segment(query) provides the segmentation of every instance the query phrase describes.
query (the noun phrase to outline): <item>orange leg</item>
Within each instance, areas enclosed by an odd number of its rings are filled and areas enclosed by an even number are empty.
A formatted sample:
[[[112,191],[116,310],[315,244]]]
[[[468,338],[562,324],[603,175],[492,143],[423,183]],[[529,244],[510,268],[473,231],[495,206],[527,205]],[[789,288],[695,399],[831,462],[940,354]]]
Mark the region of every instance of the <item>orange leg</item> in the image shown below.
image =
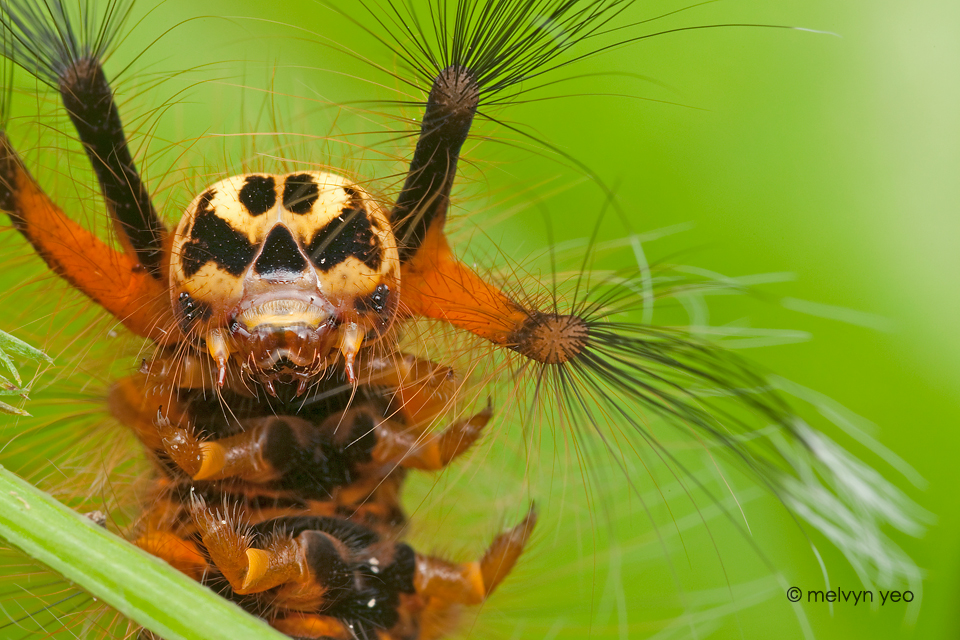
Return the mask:
[[[492,409],[488,408],[474,416],[460,420],[439,433],[425,436],[420,430],[387,420],[378,425],[377,430],[378,441],[372,455],[376,461],[384,463],[399,462],[403,467],[424,470],[439,470],[444,468],[460,455],[467,451],[478,438],[492,415]]]
[[[536,510],[532,507],[525,519],[509,531],[497,536],[480,561],[462,564],[451,563],[437,558],[418,555],[415,577],[416,592],[425,601],[420,640],[433,640],[446,634],[461,605],[474,605],[482,603],[496,588],[511,571],[522,553],[536,524]]]
[[[160,531],[151,531],[139,537],[134,544],[152,555],[160,558],[178,570],[195,579],[199,580],[208,566],[207,562],[197,548],[196,544],[188,540],[184,540],[170,532]]]
[[[214,564],[237,594],[258,593],[285,583],[310,581],[311,576],[307,567],[301,563],[301,557],[305,550],[304,542],[287,537],[278,537],[267,542],[266,549],[253,548],[251,537],[241,532],[242,524],[235,521],[231,515],[214,512],[199,501],[191,507],[195,523],[205,546]]]
[[[424,424],[452,406],[460,389],[461,382],[451,368],[407,354],[392,353],[382,357],[369,357],[361,359],[357,371],[358,384],[392,387],[396,389],[394,404],[409,424]]]
[[[579,355],[586,346],[589,338],[589,328],[584,320],[577,316],[549,313],[525,309],[496,287],[485,281],[453,255],[442,229],[442,221],[437,221],[430,227],[419,250],[402,268],[401,308],[409,315],[440,319],[501,346],[507,347],[533,360],[548,364],[561,364]]]
[[[459,604],[474,605],[483,602],[511,571],[519,558],[535,526],[537,517],[535,509],[531,508],[524,520],[510,530],[497,536],[480,561],[463,564],[455,564],[432,557],[418,555],[415,582],[417,593],[429,600],[435,600],[438,608]]]
[[[335,450],[334,433],[322,433],[322,427],[293,416],[269,416],[243,420],[241,433],[217,440],[204,440],[197,436],[193,428],[176,426],[167,420],[161,420],[157,426],[165,450],[171,460],[194,480],[207,481],[238,478],[248,482],[262,484],[280,479],[289,471],[310,474],[302,459],[298,462],[296,454],[306,452],[308,459],[313,459],[318,455],[324,459]],[[316,469],[317,476],[322,473],[322,469]]]
[[[319,638],[335,640],[354,640],[355,636],[344,623],[332,617],[313,614],[294,614],[271,622],[272,626],[290,636],[300,638]]]
[[[161,342],[178,340],[182,337],[174,321],[167,290],[162,281],[152,276],[135,257],[115,251],[89,231],[67,217],[44,193],[26,170],[4,134],[0,131],[0,207],[9,214],[13,224],[26,238],[51,269],[108,311],[136,334]]]

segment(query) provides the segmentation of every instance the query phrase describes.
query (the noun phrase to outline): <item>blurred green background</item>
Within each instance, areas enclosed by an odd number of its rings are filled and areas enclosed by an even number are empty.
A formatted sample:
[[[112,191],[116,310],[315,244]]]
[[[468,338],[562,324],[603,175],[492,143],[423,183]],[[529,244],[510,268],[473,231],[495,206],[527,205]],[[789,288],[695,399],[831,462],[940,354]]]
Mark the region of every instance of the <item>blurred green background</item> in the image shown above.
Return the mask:
[[[639,34],[695,25],[748,23],[796,26],[831,33],[731,27],[670,33],[625,46],[557,73],[570,80],[537,94],[567,96],[505,109],[496,116],[525,125],[612,185],[633,231],[644,232],[688,223],[689,229],[645,246],[646,253],[731,276],[793,274],[760,288],[760,296],[719,304],[715,321],[809,333],[811,338],[746,352],[764,367],[825,395],[876,424],[876,438],[917,470],[928,484],[917,487],[838,430],[828,434],[877,467],[935,517],[922,539],[893,535],[925,573],[922,606],[914,623],[904,607],[788,606],[784,588],[823,589],[819,563],[786,513],[769,498],[745,500],[756,542],[781,576],[777,580],[740,535],[721,522],[711,524],[711,535],[681,512],[685,543],[677,546],[666,527],[659,541],[637,503],[597,506],[583,498],[575,470],[550,493],[573,516],[559,520],[499,600],[490,602],[473,631],[474,637],[687,637],[802,638],[808,627],[816,638],[954,638],[960,636],[960,520],[955,508],[960,414],[960,337],[951,320],[960,309],[959,274],[960,72],[960,5],[940,2],[741,2],[708,3],[632,29]],[[115,70],[161,32],[198,13],[238,18],[200,18],[180,24],[151,47],[118,85],[125,109],[137,114],[175,95],[173,108],[152,113],[145,122],[159,122],[149,149],[169,149],[169,141],[204,137],[184,150],[185,161],[160,154],[159,163],[210,167],[210,175],[164,177],[160,199],[170,216],[220,171],[240,172],[239,154],[219,133],[284,130],[335,138],[330,140],[295,139],[283,156],[338,165],[372,178],[386,191],[403,167],[404,142],[390,143],[390,122],[378,113],[398,110],[369,101],[397,99],[395,80],[327,43],[335,42],[392,69],[398,64],[372,36],[318,3],[167,0],[136,28],[107,67]],[[463,234],[478,253],[518,256],[540,252],[549,240],[544,210],[556,241],[586,237],[604,205],[604,195],[582,172],[548,150],[533,154],[508,143],[518,136],[494,127],[480,129],[494,140],[469,145],[459,215],[477,208],[493,223]],[[636,3],[621,18],[624,23],[649,19],[687,6],[658,0]],[[841,556],[817,539],[835,585],[859,588]],[[144,91],[132,91],[149,73],[196,67]],[[669,611],[711,611],[677,628],[669,628]],[[620,238],[629,230],[609,212],[602,237]],[[275,88],[264,109],[262,95],[239,86]],[[470,522],[501,521],[493,508]],[[601,523],[612,511],[610,534]],[[362,18],[377,33],[384,28]]]

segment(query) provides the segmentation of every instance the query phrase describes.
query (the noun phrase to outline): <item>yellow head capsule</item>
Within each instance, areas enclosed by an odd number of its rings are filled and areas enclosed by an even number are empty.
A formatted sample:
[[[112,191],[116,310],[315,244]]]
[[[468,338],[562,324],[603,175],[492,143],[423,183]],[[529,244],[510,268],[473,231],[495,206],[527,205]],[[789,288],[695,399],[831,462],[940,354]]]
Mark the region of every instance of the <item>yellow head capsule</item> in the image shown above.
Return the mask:
[[[206,349],[216,362],[221,386],[225,378],[227,361],[230,357],[263,383],[302,381],[326,368],[332,349],[340,349],[350,365],[360,344],[377,340],[391,323],[399,301],[399,264],[396,243],[385,211],[361,189],[342,177],[320,171],[284,175],[251,174],[231,177],[214,184],[192,202],[180,222],[173,241],[170,275],[173,308],[184,332],[199,342],[206,341]]]

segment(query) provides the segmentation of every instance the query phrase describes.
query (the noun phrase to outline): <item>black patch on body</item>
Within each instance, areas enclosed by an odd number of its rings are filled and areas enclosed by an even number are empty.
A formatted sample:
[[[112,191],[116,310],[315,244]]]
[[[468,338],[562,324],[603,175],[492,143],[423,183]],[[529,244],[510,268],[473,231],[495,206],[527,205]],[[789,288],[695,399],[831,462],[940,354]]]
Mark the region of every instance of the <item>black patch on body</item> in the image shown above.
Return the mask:
[[[215,209],[211,208],[210,204],[215,194],[215,190],[208,190],[200,199],[197,205],[195,220],[190,233],[190,240],[183,245],[180,258],[184,272],[187,277],[192,277],[208,262],[213,262],[220,268],[235,276],[241,275],[256,255],[256,247],[248,241],[246,235],[233,229],[227,221],[216,215]]]
[[[351,588],[353,581],[353,573],[331,538],[316,530],[309,529],[298,534],[304,545],[304,558],[316,581],[328,590],[324,595],[326,601],[335,601]]]
[[[270,429],[261,449],[263,457],[281,477],[273,483],[276,488],[295,492],[304,499],[326,500],[330,498],[336,488],[351,484],[356,478],[358,466],[370,461],[377,442],[373,417],[365,411],[353,413],[347,442],[337,442],[335,430],[316,426],[306,421],[297,419],[289,423],[278,417],[271,422]]]
[[[314,265],[323,272],[327,272],[351,256],[355,257],[372,270],[380,269],[383,251],[378,237],[373,233],[368,215],[362,207],[344,209],[341,213],[322,229],[315,234],[307,248],[307,253]]]
[[[273,533],[282,532],[294,539],[305,531],[319,531],[328,534],[342,542],[351,552],[358,553],[381,540],[376,532],[361,525],[339,518],[324,516],[282,516],[253,525],[249,530],[254,536],[265,537]]]
[[[310,213],[319,196],[319,188],[313,177],[307,174],[297,174],[286,177],[283,195],[283,205],[289,211],[296,214]]]
[[[272,209],[276,202],[275,182],[274,177],[253,175],[247,177],[244,184],[239,193],[239,200],[252,216],[259,216]]]
[[[400,543],[395,546],[395,556],[388,565],[371,565],[368,561],[355,564],[353,568],[356,579],[351,589],[324,613],[353,624],[355,628],[389,629],[399,621],[400,593],[414,593],[415,554],[408,545]],[[372,632],[369,637],[376,637]]]
[[[362,208],[362,198],[357,190],[348,186],[344,186],[343,190],[347,196],[350,208]]]
[[[325,500],[330,498],[335,488],[351,484],[352,476],[350,466],[330,436],[319,429],[297,430],[279,420],[273,423],[262,449],[263,458],[282,476],[272,484],[277,488],[293,491],[303,499]]]
[[[288,229],[282,225],[276,225],[270,232],[265,241],[261,252],[254,265],[255,272],[260,275],[269,275],[279,273],[288,273],[297,274],[303,271],[307,266],[307,262],[300,251],[299,246]]]
[[[393,561],[383,573],[383,581],[389,587],[405,593],[415,593],[414,578],[416,567],[416,554],[408,544],[401,543],[397,545]]]

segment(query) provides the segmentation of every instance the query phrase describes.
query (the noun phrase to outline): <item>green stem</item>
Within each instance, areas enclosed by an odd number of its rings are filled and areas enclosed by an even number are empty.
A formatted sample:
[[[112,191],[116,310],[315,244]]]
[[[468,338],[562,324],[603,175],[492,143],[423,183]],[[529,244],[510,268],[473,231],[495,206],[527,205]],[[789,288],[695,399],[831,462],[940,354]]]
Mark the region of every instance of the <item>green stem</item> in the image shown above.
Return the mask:
[[[261,620],[247,614],[238,607],[198,584],[176,570],[81,516],[0,466],[0,536],[19,549],[81,587],[125,616],[167,640],[289,640]]]

